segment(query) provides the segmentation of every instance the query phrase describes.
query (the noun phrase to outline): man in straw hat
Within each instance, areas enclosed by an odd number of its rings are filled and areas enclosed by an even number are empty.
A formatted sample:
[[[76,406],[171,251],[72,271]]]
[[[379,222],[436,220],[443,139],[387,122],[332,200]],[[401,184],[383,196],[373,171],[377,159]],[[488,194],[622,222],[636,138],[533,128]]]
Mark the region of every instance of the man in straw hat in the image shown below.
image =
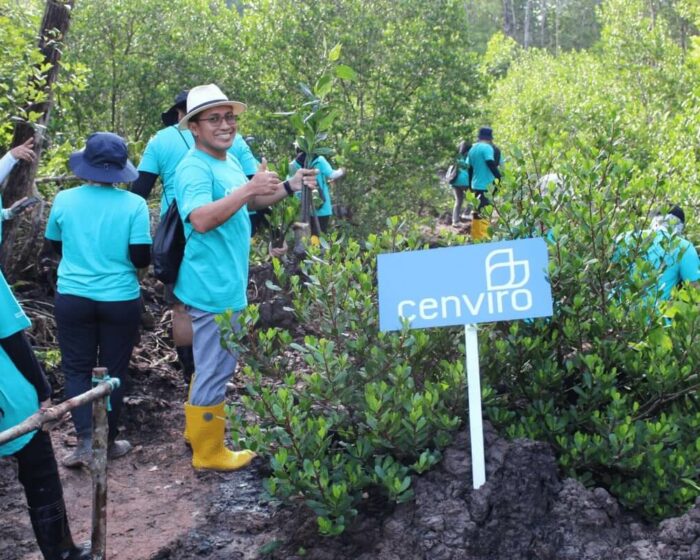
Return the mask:
[[[162,188],[160,211],[160,219],[164,216],[175,197],[174,186],[175,171],[183,157],[194,145],[194,140],[189,130],[182,130],[177,126],[187,111],[186,107],[188,90],[182,90],[175,96],[173,104],[166,111],[161,113],[161,119],[164,126],[148,142],[138,167],[139,177],[130,185],[130,190],[148,200],[158,178],[161,180]],[[183,305],[173,294],[173,284],[165,285],[165,299],[172,309],[172,336],[185,383],[189,384],[194,371],[191,321]],[[246,142],[240,134],[236,134],[234,141],[228,151],[238,160],[246,176],[250,179],[256,172],[259,164]]]
[[[207,84],[190,89],[187,99],[187,112],[180,121],[178,128],[192,132],[196,147],[184,157],[177,169],[175,179],[175,196],[184,225],[186,242],[184,256],[174,290],[175,296],[186,305],[193,324],[193,348],[196,373],[191,382],[188,401],[185,405],[185,437],[192,446],[194,467],[225,471],[239,469],[249,464],[255,454],[248,450],[233,452],[224,446],[225,419],[224,404],[226,384],[235,370],[236,356],[221,346],[221,334],[215,319],[218,314],[228,310],[233,310],[232,324],[236,324],[237,314],[247,306],[246,295],[251,224],[246,211],[267,207],[302,189],[302,181],[315,188],[315,170],[300,170],[288,181],[281,182],[276,173],[268,171],[265,159],[256,174],[249,181],[237,160],[227,153],[237,132],[237,116],[247,108],[243,103],[229,100],[215,84]]]

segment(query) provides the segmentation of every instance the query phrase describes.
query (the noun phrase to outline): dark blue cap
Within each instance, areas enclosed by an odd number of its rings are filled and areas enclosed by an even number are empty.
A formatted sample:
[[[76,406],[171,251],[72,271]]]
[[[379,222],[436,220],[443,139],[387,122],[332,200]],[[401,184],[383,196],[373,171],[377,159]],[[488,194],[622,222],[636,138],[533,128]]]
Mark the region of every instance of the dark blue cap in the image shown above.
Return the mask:
[[[669,210],[668,214],[670,214],[676,216],[681,222],[685,223],[685,215],[683,209],[676,205]]]
[[[478,136],[478,140],[493,140],[493,132],[491,128],[489,127],[483,127],[479,129]]]
[[[189,90],[183,90],[175,96],[174,103],[169,109],[161,114],[161,120],[165,126],[171,126],[178,123],[178,108],[186,112],[186,107],[187,97]]]
[[[122,183],[134,181],[138,176],[138,172],[128,158],[127,145],[123,138],[113,133],[107,132],[96,132],[89,136],[84,149],[73,153],[69,159],[69,167],[78,177],[100,183]]]

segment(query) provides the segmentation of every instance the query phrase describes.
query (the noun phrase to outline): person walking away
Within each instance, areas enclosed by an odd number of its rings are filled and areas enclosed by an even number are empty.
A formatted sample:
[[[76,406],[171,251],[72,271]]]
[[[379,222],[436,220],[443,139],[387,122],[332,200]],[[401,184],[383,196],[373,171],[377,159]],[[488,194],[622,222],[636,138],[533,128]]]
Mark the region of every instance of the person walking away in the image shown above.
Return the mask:
[[[489,221],[481,216],[482,209],[492,203],[488,198],[488,189],[493,183],[501,178],[495,158],[495,154],[493,146],[493,133],[491,127],[483,127],[479,130],[477,143],[472,146],[468,153],[468,168],[470,189],[480,202],[477,209],[473,214],[471,238],[475,241],[486,238],[488,234]]]
[[[247,306],[248,265],[251,227],[247,211],[267,207],[300,190],[303,180],[311,187],[315,186],[315,170],[299,170],[290,181],[281,182],[276,174],[268,171],[264,161],[252,179],[248,180],[239,162],[228,153],[237,133],[237,118],[247,107],[241,102],[229,100],[214,83],[191,88],[187,100],[187,113],[178,124],[181,130],[189,129],[195,139],[195,149],[187,153],[177,168],[175,180],[175,194],[187,241],[183,259],[174,289],[175,296],[185,304],[193,324],[193,349],[196,372],[192,379],[188,401],[185,405],[185,438],[192,444],[192,467],[225,471],[235,470],[247,466],[255,455],[251,450],[231,451],[224,446],[225,422],[224,404],[226,384],[235,371],[237,356],[221,345],[221,334],[216,319],[219,314],[231,309],[231,325],[236,329],[238,314]]]
[[[194,147],[194,138],[189,130],[179,128],[178,124],[185,114],[188,90],[184,90],[176,95],[173,105],[160,115],[164,127],[149,140],[138,167],[138,179],[130,185],[130,190],[147,200],[160,177],[162,188],[159,219],[162,219],[175,197],[174,179],[176,168],[188,151]],[[172,336],[185,383],[189,387],[194,370],[194,360],[192,350],[192,330],[191,321],[183,305],[173,294],[173,284],[165,285],[164,298],[172,311]],[[259,163],[242,136],[237,134],[229,151],[240,163],[246,176],[250,179],[256,173]],[[251,221],[258,219],[251,215]]]
[[[452,223],[455,227],[459,224],[466,191],[469,187],[468,160],[467,155],[471,146],[467,141],[462,140],[457,147],[457,154],[455,158],[455,164],[457,168],[457,174],[451,183],[455,200],[452,213]]]
[[[35,161],[36,155],[33,150],[34,140],[32,136],[23,143],[13,148],[4,155],[0,160],[0,184],[6,179],[16,163],[20,160],[31,162]],[[1,222],[12,219],[18,215],[22,210],[22,203],[26,201],[28,197],[24,197],[16,201],[8,208],[2,208],[1,193],[0,194],[0,242],[2,238],[2,226]]]
[[[66,396],[70,398],[91,389],[91,370],[98,365],[107,368],[109,375],[120,379],[121,385],[111,394],[111,410],[108,415],[108,458],[115,459],[131,451],[130,442],[116,439],[129,362],[138,331],[140,319],[140,289],[136,270],[149,266],[151,241],[148,210],[144,199],[114,185],[133,181],[139,175],[128,158],[126,142],[118,135],[107,132],[97,132],[89,136],[84,149],[73,153],[69,160],[69,166],[76,176],[86,181],[83,185],[60,192],[55,199],[49,216],[45,235],[61,258],[58,269],[58,279],[54,310],[62,359]],[[88,465],[91,458],[91,408],[88,404],[73,410],[72,415],[78,438],[77,448],[63,462],[68,468]]]
[[[76,546],[70,532],[58,469],[50,437],[47,432],[40,430],[22,436],[0,446],[0,456],[12,456],[17,460],[18,478],[23,487],[29,510],[29,515],[38,546],[45,560],[89,560],[91,556],[89,548]],[[14,427],[50,403],[51,388],[24,332],[30,326],[30,322],[12,293],[3,275],[0,271],[0,432]]]

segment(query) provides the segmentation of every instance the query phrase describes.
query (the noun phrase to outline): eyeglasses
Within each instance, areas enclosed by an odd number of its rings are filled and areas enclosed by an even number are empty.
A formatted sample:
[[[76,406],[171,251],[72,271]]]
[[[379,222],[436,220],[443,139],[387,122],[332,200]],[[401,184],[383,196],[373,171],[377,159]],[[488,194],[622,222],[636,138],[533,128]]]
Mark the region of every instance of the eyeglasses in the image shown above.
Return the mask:
[[[214,114],[210,116],[205,118],[201,118],[197,119],[197,123],[203,121],[207,122],[214,127],[217,127],[221,125],[224,120],[228,125],[234,125],[237,121],[237,117],[234,113],[230,112],[223,115],[219,114]]]

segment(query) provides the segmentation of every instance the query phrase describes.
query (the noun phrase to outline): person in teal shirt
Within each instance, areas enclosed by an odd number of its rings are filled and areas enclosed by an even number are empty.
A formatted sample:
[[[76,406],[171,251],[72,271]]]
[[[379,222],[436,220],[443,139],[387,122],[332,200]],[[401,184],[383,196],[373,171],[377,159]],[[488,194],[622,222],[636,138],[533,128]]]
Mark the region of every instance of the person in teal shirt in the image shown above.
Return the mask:
[[[457,174],[454,179],[450,183],[452,187],[455,200],[452,215],[452,225],[458,225],[460,218],[462,207],[464,201],[465,193],[469,186],[468,161],[468,153],[471,146],[468,142],[463,140],[459,144],[457,148],[457,154],[454,162],[457,167]]]
[[[175,97],[174,104],[160,116],[165,127],[149,140],[138,167],[139,176],[135,182],[131,184],[130,190],[147,200],[158,178],[161,178],[162,192],[160,210],[161,219],[175,198],[174,180],[177,167],[184,157],[194,146],[194,139],[190,130],[178,128],[178,124],[186,112],[187,90],[183,90]],[[172,335],[185,383],[188,386],[194,372],[194,361],[192,347],[192,331],[190,319],[182,303],[173,295],[173,286],[169,285],[165,287],[165,299],[172,309]],[[256,173],[259,163],[252,153],[248,145],[240,134],[236,134],[233,142],[228,151],[239,163],[245,175],[250,178]],[[251,224],[255,224],[259,218],[253,211],[250,215]]]
[[[49,216],[45,235],[61,258],[58,269],[58,279],[54,310],[67,396],[72,397],[92,388],[91,371],[97,365],[106,367],[110,376],[118,378],[123,382],[111,395],[112,409],[109,413],[109,436],[108,458],[118,458],[132,449],[128,441],[116,439],[129,361],[137,336],[140,319],[140,290],[136,270],[149,266],[151,241],[148,210],[145,201],[136,194],[116,187],[116,183],[127,183],[137,178],[137,171],[128,159],[126,143],[120,136],[106,132],[98,132],[89,136],[84,150],[72,153],[69,162],[70,169],[87,184],[60,192],[56,197]],[[77,449],[63,461],[66,466],[77,467],[89,464],[91,456],[91,407],[86,405],[73,410],[72,416],[78,437]]]
[[[50,436],[44,430],[37,430],[0,445],[0,456],[13,456],[17,462],[19,480],[23,487],[28,506],[31,521],[39,547],[45,560],[63,559],[68,560],[87,560],[92,557],[88,548],[75,546],[70,532],[63,495],[63,491]],[[0,271],[0,432],[13,428],[45,406],[39,402],[50,403],[51,388],[23,331],[31,325],[29,320],[13,295],[3,275]]]
[[[501,179],[493,143],[493,130],[488,127],[482,127],[478,134],[478,140],[470,149],[468,153],[468,168],[470,189],[479,201],[478,209],[473,213],[472,228],[472,238],[477,241],[488,236],[488,220],[482,218],[480,214],[483,207],[490,205],[490,201],[487,196],[489,188],[493,182]]]
[[[315,210],[315,214],[318,219],[318,228],[314,219],[311,223],[311,234],[317,236],[328,231],[330,219],[333,213],[329,183],[343,176],[345,172],[342,168],[336,170],[330,164],[324,156],[316,156],[311,163],[311,168],[319,171],[316,177],[321,202]],[[305,166],[306,155],[298,146],[296,149],[297,153],[295,159],[290,163],[289,170],[290,176],[293,176],[297,171]]]
[[[615,256],[616,261],[628,258],[641,249],[644,259],[656,273],[656,280],[645,297],[657,304],[671,299],[673,289],[683,283],[696,284],[700,279],[700,261],[696,248],[689,241],[681,236],[685,225],[685,213],[680,207],[674,206],[669,211],[654,218],[650,230],[627,233],[619,238]],[[630,275],[637,274],[637,266],[630,264]]]
[[[178,299],[184,303],[192,320],[194,360],[196,371],[191,383],[188,401],[185,405],[185,438],[191,445],[193,453],[192,467],[226,471],[236,470],[249,464],[255,454],[249,450],[231,451],[224,446],[225,416],[224,404],[226,384],[235,370],[237,359],[235,354],[222,347],[217,315],[230,309],[232,327],[237,328],[237,315],[247,304],[248,262],[250,243],[250,224],[247,211],[272,205],[301,188],[302,178],[314,185],[315,171],[300,171],[289,181],[281,182],[276,174],[268,171],[264,163],[249,181],[239,162],[228,153],[236,135],[238,115],[245,110],[245,104],[228,99],[214,83],[190,89],[187,99],[187,114],[180,120],[179,127],[190,131],[195,139],[195,148],[186,155],[178,166],[175,179],[175,197],[185,229],[186,245],[174,291]]]
[[[0,184],[4,181],[19,160],[23,160],[29,162],[35,161],[36,155],[33,150],[33,144],[34,140],[31,136],[28,140],[7,152],[0,160]],[[2,208],[2,198],[0,192],[0,242],[2,239],[2,222],[13,218],[20,212],[19,207],[28,197],[24,197],[16,201],[8,208]]]

